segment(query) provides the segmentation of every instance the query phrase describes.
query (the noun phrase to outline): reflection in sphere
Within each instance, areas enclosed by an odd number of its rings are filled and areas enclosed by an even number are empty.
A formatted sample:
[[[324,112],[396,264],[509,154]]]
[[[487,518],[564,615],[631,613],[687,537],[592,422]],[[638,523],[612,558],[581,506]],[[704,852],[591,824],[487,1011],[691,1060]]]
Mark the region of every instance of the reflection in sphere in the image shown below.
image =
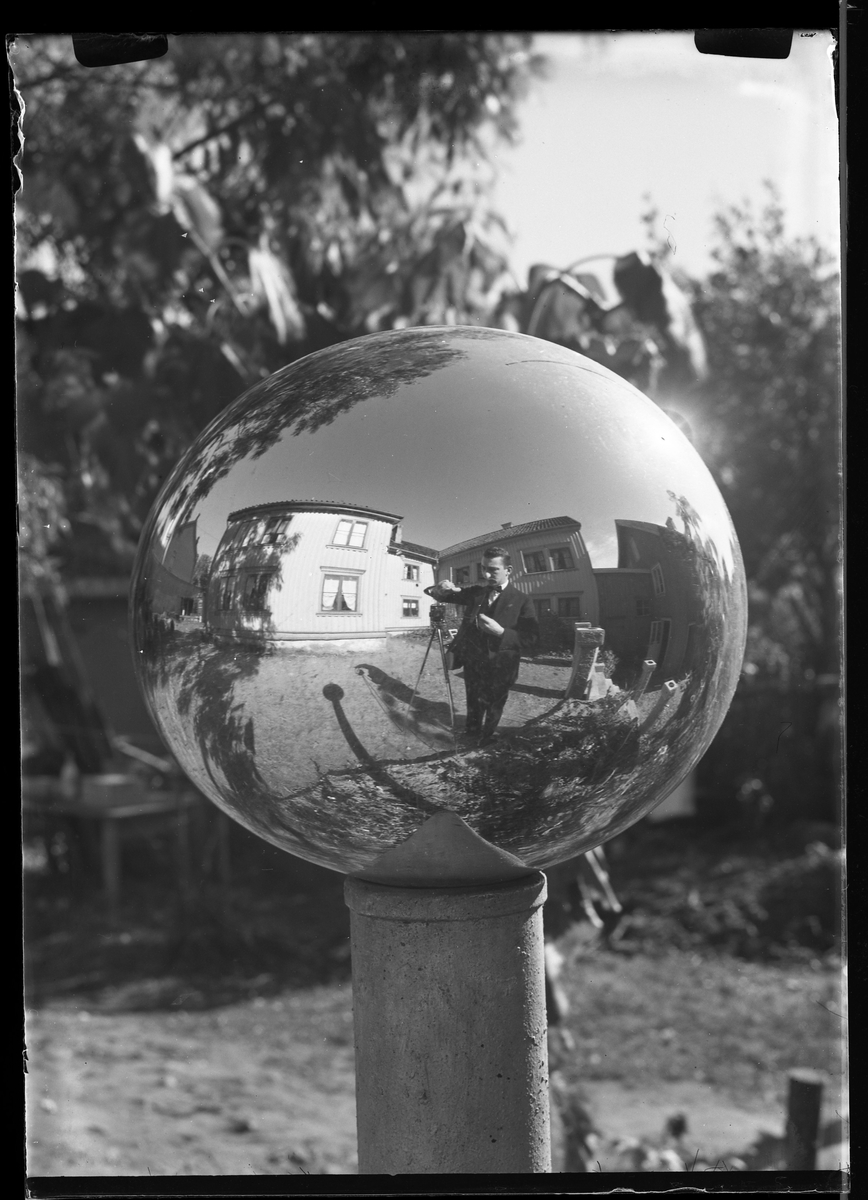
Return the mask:
[[[641,818],[681,782],[705,751],[724,717],[740,671],[747,604],[740,552],[722,497],[689,441],[651,401],[602,366],[558,345],[506,331],[452,327],[410,329],[365,337],[306,357],[251,388],[210,425],[177,467],[151,513],[140,547],[131,597],[138,671],[154,721],[194,784],[241,824],[291,853],[341,871],[363,871],[443,809],[458,814],[478,835],[532,868],[552,866],[610,838]]]

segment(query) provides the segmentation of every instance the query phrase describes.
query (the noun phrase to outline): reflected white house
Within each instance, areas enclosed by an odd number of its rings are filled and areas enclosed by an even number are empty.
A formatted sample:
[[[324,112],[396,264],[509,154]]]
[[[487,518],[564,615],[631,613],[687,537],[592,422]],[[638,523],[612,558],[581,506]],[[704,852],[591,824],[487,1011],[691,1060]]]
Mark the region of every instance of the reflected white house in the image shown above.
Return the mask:
[[[436,550],[403,540],[400,516],[359,506],[317,501],[287,501],[257,505],[232,512],[214,556],[207,592],[205,619],[209,630],[232,634],[252,634],[275,640],[321,640],[382,637],[428,626],[431,601],[423,591],[434,582]]]
[[[482,581],[481,554],[487,545],[498,545],[509,553],[513,570],[512,582],[519,591],[531,597],[538,617],[551,613],[565,620],[587,622],[596,625],[598,616],[597,586],[579,520],[566,516],[531,521],[515,526],[507,522],[498,529],[450,546],[440,552],[438,564],[438,580],[449,579],[460,587]]]

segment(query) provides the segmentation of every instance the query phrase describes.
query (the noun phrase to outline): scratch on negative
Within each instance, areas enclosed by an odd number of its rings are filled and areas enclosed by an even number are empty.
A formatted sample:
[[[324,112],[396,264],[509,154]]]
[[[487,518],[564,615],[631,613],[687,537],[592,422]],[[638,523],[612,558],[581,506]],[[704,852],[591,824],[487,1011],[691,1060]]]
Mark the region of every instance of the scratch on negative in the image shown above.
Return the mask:
[[[551,363],[555,365],[559,365],[590,372],[588,373],[599,374],[598,370],[575,363],[564,362],[560,360],[537,359],[531,360],[516,360],[503,364],[507,366],[527,364],[544,363]]]

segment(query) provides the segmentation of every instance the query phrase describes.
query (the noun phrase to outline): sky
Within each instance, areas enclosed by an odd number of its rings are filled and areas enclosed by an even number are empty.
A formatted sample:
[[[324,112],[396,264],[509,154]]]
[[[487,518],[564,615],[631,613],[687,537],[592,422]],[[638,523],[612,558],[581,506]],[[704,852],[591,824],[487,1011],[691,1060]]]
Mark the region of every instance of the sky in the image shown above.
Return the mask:
[[[791,235],[814,235],[836,253],[839,238],[838,129],[833,90],[830,32],[796,33],[787,60],[763,60],[699,54],[690,33],[538,34],[535,48],[550,58],[549,78],[536,84],[518,110],[519,144],[496,152],[495,208],[503,215],[514,237],[510,262],[520,284],[525,282],[529,266],[537,262],[563,268],[586,256],[623,253],[645,247],[645,232],[640,220],[649,193],[671,239],[672,265],[695,275],[708,269],[712,215],[723,206],[749,199],[756,207],[764,204],[763,180],[771,180],[780,191]]]

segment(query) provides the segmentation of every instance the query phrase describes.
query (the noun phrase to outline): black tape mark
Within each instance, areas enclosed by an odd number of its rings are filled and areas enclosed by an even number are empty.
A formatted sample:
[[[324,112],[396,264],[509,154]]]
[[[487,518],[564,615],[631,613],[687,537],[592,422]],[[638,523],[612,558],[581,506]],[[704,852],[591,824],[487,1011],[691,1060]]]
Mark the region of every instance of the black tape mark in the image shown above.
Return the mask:
[[[78,33],[72,35],[74,54],[80,64],[89,68],[98,68],[150,60],[164,56],[168,51],[168,39],[166,34],[142,33]]]

